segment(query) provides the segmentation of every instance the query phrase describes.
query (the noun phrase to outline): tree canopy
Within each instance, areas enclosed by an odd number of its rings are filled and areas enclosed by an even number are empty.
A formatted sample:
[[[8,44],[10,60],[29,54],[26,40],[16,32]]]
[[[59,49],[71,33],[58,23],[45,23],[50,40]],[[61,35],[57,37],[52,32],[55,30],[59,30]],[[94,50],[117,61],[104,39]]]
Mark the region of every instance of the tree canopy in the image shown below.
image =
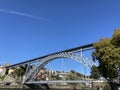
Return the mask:
[[[92,78],[96,79],[100,78],[100,74],[98,68],[96,66],[92,66],[91,70],[91,74],[90,78]]]
[[[117,68],[120,64],[120,29],[116,30],[115,29],[113,36],[110,38],[105,38],[101,39],[97,42],[94,44],[94,47],[95,49],[92,54],[93,58],[94,59],[98,60],[99,64],[98,68],[102,76],[105,77],[105,78],[110,80],[117,77]]]
[[[15,74],[19,77],[24,75],[25,74],[25,70],[21,67],[20,67],[15,70]]]

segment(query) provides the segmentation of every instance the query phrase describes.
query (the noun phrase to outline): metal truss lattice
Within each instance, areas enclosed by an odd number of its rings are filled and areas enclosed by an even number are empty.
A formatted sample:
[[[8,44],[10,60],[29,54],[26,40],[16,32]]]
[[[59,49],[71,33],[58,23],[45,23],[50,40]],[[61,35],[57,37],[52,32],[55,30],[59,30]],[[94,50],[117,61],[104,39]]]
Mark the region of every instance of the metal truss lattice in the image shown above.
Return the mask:
[[[31,63],[28,63],[28,67],[26,68],[28,68],[26,72],[25,77],[23,80],[23,83],[30,82],[34,81],[34,78],[37,72],[44,66],[51,61],[55,59],[62,58],[66,58],[74,60],[88,67],[93,67],[91,66],[96,65],[96,62],[92,61],[94,60],[89,59],[82,54],[82,51],[81,54],[79,54],[71,52],[62,52],[54,54],[53,54],[41,59],[36,60],[37,64],[36,66],[33,67],[35,68],[29,69],[29,67]]]

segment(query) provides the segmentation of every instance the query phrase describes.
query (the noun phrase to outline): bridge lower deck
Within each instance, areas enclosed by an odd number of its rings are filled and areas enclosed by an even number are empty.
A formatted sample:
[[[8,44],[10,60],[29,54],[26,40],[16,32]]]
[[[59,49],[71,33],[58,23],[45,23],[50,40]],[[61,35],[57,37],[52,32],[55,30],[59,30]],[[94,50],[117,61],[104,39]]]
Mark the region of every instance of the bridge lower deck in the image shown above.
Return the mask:
[[[52,84],[56,83],[54,84],[63,83],[90,83],[95,82],[93,83],[97,82],[95,83],[100,82],[108,82],[108,81],[94,80],[65,80],[67,81],[62,80],[58,80],[56,81],[36,81],[26,82],[26,84],[41,84],[39,83],[44,84]]]

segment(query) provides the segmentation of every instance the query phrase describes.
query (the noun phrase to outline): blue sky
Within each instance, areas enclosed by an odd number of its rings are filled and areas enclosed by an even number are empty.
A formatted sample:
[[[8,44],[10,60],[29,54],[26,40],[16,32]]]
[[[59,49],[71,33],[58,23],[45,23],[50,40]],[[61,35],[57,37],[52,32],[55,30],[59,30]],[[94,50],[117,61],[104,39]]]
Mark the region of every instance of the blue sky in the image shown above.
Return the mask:
[[[120,26],[120,9],[119,5],[120,1],[118,0],[64,0],[0,0],[0,64],[9,63],[13,64],[41,56],[51,53],[70,48],[79,46],[98,41],[100,38],[111,37],[115,29],[118,29]]]

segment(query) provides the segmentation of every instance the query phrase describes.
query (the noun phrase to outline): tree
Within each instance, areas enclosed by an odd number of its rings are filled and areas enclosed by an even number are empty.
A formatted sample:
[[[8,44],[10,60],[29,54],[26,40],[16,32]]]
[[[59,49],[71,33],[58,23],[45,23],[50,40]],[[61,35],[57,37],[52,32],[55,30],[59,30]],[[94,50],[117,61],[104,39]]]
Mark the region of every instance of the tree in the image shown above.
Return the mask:
[[[23,68],[20,67],[15,70],[15,74],[19,77],[24,75],[25,71]]]
[[[98,60],[99,64],[98,68],[102,76],[109,80],[110,80],[117,77],[117,68],[120,63],[120,29],[116,30],[115,29],[113,36],[110,38],[108,38],[100,39],[100,41],[95,43],[94,45],[95,51],[94,50],[92,54],[93,58],[94,59]]]
[[[77,76],[75,71],[73,70],[71,70],[69,74],[67,76],[67,80],[78,80],[78,76]],[[73,87],[74,85],[74,87],[78,84],[74,83],[69,83],[67,84]]]
[[[2,80],[3,81],[5,77],[6,76],[0,76],[0,80]]]
[[[84,75],[78,72],[76,72],[76,75],[81,78],[82,77],[84,77]]]
[[[73,70],[71,70],[70,73],[74,74],[77,73]]]
[[[20,82],[21,80],[22,82],[23,76],[25,73],[25,68],[21,67],[20,67],[16,69],[14,73],[15,73],[16,76],[20,78]]]
[[[96,79],[100,78],[100,74],[98,68],[96,66],[92,66],[91,71],[91,76],[89,77]]]
[[[76,72],[73,70],[72,69],[68,75],[67,74],[67,79],[70,80],[77,80],[78,76],[76,76]]]

